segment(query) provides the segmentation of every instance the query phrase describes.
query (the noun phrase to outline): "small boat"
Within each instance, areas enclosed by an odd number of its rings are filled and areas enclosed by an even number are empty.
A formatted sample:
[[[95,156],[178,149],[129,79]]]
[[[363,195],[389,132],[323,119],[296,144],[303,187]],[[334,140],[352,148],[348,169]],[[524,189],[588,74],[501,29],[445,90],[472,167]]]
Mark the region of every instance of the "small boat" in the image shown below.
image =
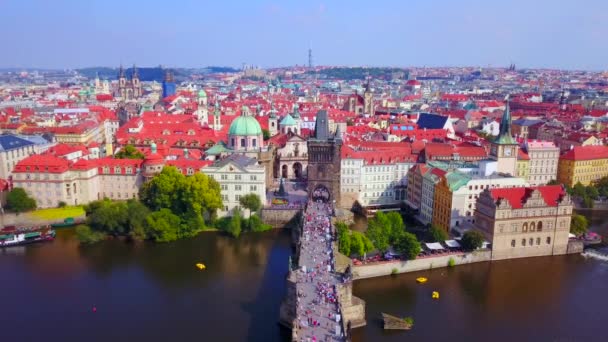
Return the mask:
[[[199,270],[203,270],[207,267],[202,263],[197,263],[196,266]]]
[[[435,291],[433,291],[432,294],[432,299],[439,299],[439,292]]]
[[[417,282],[423,284],[421,283],[425,283],[429,280],[425,277],[418,277],[420,278],[416,278],[416,280]]]
[[[67,217],[63,222],[59,223],[55,223],[51,224],[51,227],[56,228],[70,227],[75,225],[75,221],[74,218],[70,217]]]
[[[50,241],[54,240],[56,234],[54,230],[47,227],[39,228],[18,228],[14,227],[4,227],[0,232],[0,247],[8,247],[17,246],[39,242]]]

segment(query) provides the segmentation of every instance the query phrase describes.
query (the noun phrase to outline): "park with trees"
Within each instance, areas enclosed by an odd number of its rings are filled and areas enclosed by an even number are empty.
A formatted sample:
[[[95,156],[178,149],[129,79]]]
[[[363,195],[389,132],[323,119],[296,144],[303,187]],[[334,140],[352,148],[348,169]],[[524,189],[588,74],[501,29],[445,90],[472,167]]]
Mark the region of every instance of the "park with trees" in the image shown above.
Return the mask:
[[[107,199],[92,202],[84,207],[87,217],[85,224],[76,227],[76,233],[82,243],[95,243],[109,236],[122,237],[137,241],[148,240],[159,242],[167,242],[192,237],[205,230],[220,230],[234,237],[240,236],[241,232],[248,231],[254,232],[268,230],[270,226],[262,223],[258,215],[254,215],[262,206],[261,200],[255,193],[241,197],[241,206],[248,210],[249,218],[245,219],[238,210],[230,217],[220,219],[216,218],[216,212],[222,205],[219,182],[201,172],[187,177],[174,167],[164,167],[162,172],[140,188],[139,198],[125,201],[114,201]]]

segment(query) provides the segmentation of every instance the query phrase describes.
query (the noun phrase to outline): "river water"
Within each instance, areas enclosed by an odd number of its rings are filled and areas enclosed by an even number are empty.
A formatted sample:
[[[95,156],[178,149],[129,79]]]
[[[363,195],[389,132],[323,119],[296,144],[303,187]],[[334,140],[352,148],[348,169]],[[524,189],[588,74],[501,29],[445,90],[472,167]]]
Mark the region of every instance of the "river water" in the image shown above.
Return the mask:
[[[214,233],[204,233],[194,239],[167,244],[142,243],[132,244],[116,240],[87,247],[79,247],[72,230],[58,230],[58,237],[54,242],[0,250],[0,319],[3,329],[2,339],[8,341],[258,341],[289,341],[289,332],[277,325],[280,303],[285,293],[285,277],[291,252],[290,235],[286,230],[246,235],[237,240]],[[355,282],[354,293],[367,302],[368,326],[354,331],[354,341],[504,341],[511,340],[566,341],[608,341],[605,324],[608,305],[608,261],[572,256],[536,258],[487,263],[365,280]],[[380,312],[413,317],[416,325],[412,331],[384,332],[379,321]],[[595,230],[608,236],[607,221],[600,212],[588,213]],[[418,285],[414,279],[421,275],[429,277],[429,283]],[[440,291],[441,299],[434,302],[430,297],[434,290]],[[198,262],[206,263],[207,269],[201,272],[194,266]]]
[[[283,341],[289,339],[289,331],[278,327],[279,306],[285,292],[285,277],[291,252],[290,235],[287,231],[275,231],[257,234],[246,234],[237,240],[214,233],[204,233],[193,239],[167,244],[142,243],[133,245],[122,241],[109,241],[85,248],[79,247],[72,230],[58,230],[58,237],[54,242],[0,250],[0,321],[3,328],[2,341],[266,341]],[[200,272],[194,265],[202,261],[208,268]]]

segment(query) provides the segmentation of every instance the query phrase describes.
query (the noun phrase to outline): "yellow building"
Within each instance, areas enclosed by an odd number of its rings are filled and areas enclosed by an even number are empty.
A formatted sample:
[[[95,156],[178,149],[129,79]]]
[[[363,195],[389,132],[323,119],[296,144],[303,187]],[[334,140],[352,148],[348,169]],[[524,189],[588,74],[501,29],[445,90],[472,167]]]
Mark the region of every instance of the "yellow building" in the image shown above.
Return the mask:
[[[449,233],[450,229],[451,221],[452,193],[447,179],[444,175],[435,187],[434,195],[433,208],[433,215],[432,224],[440,228]]]
[[[576,146],[561,156],[559,160],[558,169],[558,182],[562,183],[568,186],[572,187],[579,182],[584,185],[588,185],[604,177],[608,176],[608,146]]]
[[[524,151],[520,149],[518,155],[516,167],[516,177],[522,178],[526,180],[528,180],[530,168],[529,170],[530,160],[530,159],[527,153]]]

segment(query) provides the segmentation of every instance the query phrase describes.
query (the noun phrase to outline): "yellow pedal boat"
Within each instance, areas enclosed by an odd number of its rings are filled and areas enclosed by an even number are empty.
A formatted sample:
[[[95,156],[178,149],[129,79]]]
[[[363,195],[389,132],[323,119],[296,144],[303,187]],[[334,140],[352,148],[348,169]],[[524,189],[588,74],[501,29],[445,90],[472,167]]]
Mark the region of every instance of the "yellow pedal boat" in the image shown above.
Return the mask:
[[[203,270],[207,267],[202,263],[197,263],[196,266],[199,270]]]
[[[419,283],[425,283],[429,280],[427,278],[423,277],[418,277],[420,278],[416,278],[416,281]]]
[[[432,294],[432,298],[435,299],[439,299],[439,292],[435,291],[433,291]]]

